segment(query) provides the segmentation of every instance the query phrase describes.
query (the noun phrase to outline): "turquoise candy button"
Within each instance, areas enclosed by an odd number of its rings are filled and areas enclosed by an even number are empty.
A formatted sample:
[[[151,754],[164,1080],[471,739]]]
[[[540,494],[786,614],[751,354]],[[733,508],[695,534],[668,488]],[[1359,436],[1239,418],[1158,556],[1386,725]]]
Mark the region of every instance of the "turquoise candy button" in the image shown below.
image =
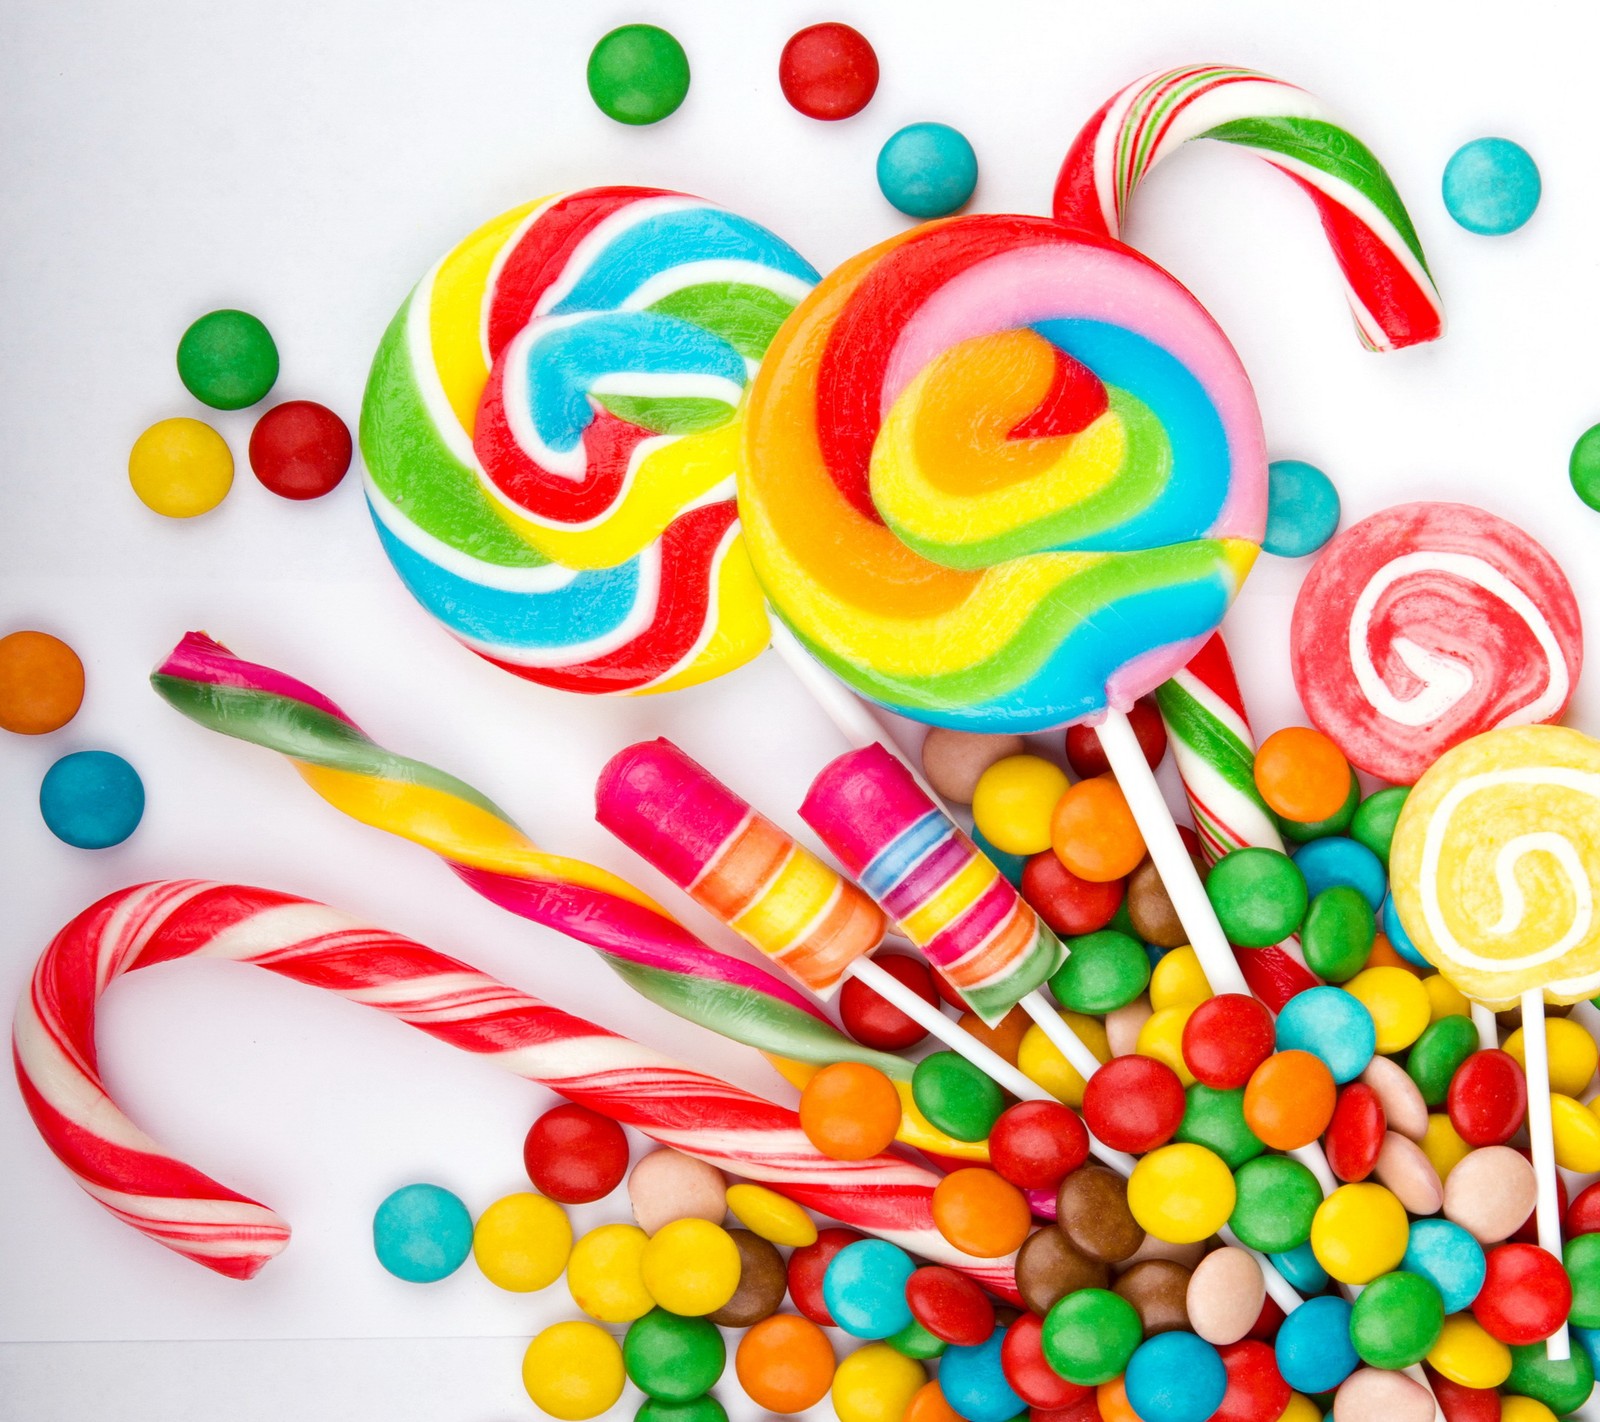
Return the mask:
[[[390,1273],[408,1282],[426,1283],[445,1278],[459,1268],[471,1251],[474,1223],[465,1205],[456,1195],[437,1185],[418,1183],[397,1189],[380,1204],[373,1219],[374,1250],[381,1265]]]
[[[1314,466],[1297,460],[1279,460],[1269,464],[1268,518],[1262,548],[1269,553],[1286,558],[1304,557],[1316,551],[1331,539],[1339,525],[1341,506],[1337,489],[1325,473]]]
[[[974,150],[963,134],[945,124],[923,122],[904,127],[890,137],[881,149],[877,162],[877,179],[883,195],[898,211],[926,220],[954,213],[970,199],[976,185],[978,168]]]
[[[1508,139],[1486,136],[1463,145],[1450,159],[1443,176],[1442,188],[1445,205],[1452,218],[1466,230],[1482,235],[1504,235],[1517,230],[1531,218],[1542,196],[1539,169],[1525,149]]]
[[[1276,1040],[1278,1051],[1303,1050],[1320,1058],[1329,1069],[1336,1083],[1347,1083],[1362,1074],[1376,1050],[1376,1030],[1371,1014],[1362,1002],[1339,987],[1321,986],[1301,992],[1286,1003],[1276,1022]]]
[[[143,785],[135,769],[121,757],[105,751],[82,751],[63,756],[50,767],[40,785],[39,808],[46,825],[57,838],[79,849],[108,849],[128,838],[142,819],[145,801]]]

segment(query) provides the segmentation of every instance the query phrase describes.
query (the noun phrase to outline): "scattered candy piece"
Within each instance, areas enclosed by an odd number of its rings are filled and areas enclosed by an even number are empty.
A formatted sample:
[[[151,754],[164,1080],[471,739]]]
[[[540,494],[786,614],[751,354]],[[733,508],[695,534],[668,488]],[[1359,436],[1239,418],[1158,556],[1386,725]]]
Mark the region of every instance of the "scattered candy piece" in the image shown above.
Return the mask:
[[[181,338],[177,350],[177,368],[182,383],[199,401],[218,410],[236,410],[255,404],[270,391],[279,373],[279,354],[270,332],[257,317],[237,309],[221,309],[206,314],[190,325]]]
[[[747,1328],[775,1313],[783,1302],[787,1286],[785,1261],[773,1243],[749,1229],[733,1229],[728,1232],[739,1253],[740,1269],[737,1287],[728,1302],[708,1315],[709,1321],[719,1327]]]
[[[1138,867],[1146,852],[1142,833],[1117,781],[1109,774],[1077,782],[1060,795],[1049,821],[1048,844],[1070,873],[1097,884],[1125,879]]]
[[[1087,1287],[1065,1297],[1051,1309],[1044,1322],[1041,1343],[1046,1360],[1057,1373],[1070,1382],[1090,1387],[1105,1383],[1123,1373],[1142,1339],[1142,1327],[1133,1305],[1111,1291]]]
[[[1003,1335],[992,1332],[983,1342],[975,1345],[952,1345],[942,1356],[937,1383],[956,1415],[968,1422],[1005,1422],[1023,1412],[1025,1405],[1006,1379],[1002,1358]]]
[[[512,1292],[530,1292],[547,1287],[562,1275],[568,1264],[573,1242],[570,1223],[558,1204],[540,1195],[524,1192],[502,1197],[482,1213],[473,1230],[472,1253],[482,1273],[496,1286]]]
[[[1046,1226],[1030,1234],[1017,1254],[1016,1276],[1019,1292],[1028,1308],[1041,1315],[1046,1314],[1056,1302],[1081,1288],[1106,1288],[1110,1286],[1110,1270],[1103,1261],[1091,1258],[1076,1248],[1059,1226]]]
[[[823,1067],[804,1085],[799,1105],[800,1123],[808,1139],[818,1150],[836,1160],[865,1160],[884,1151],[893,1141],[901,1120],[901,1099],[893,1084],[883,1073],[862,1063],[842,1062]]]
[[[523,1146],[524,1165],[533,1184],[549,1198],[568,1204],[586,1203],[603,1198],[622,1182],[629,1162],[629,1146],[621,1126],[609,1118],[579,1105],[565,1104],[543,1113],[529,1130]]]
[[[1138,1054],[1113,1059],[1095,1072],[1086,1085],[1082,1119],[1089,1132],[1113,1149],[1142,1155],[1170,1141],[1183,1119],[1186,1103],[1184,1088],[1176,1072],[1161,1062]]]
[[[1212,868],[1205,882],[1205,890],[1228,940],[1242,947],[1269,947],[1285,940],[1298,929],[1306,913],[1309,898],[1305,879],[1296,862],[1277,850],[1248,847],[1229,851]]]
[[[952,1172],[935,1185],[932,1207],[935,1226],[950,1244],[979,1258],[1000,1258],[1017,1249],[1026,1240],[1031,1224],[1031,1215],[1025,1195],[993,1170],[969,1166]]]
[[[861,111],[873,97],[879,81],[879,65],[875,51],[866,38],[850,26],[835,22],[814,24],[795,33],[785,44],[779,60],[779,83],[785,98],[794,109],[810,118],[827,121],[843,120]]]
[[[1309,727],[1296,727],[1280,729],[1262,742],[1255,755],[1253,771],[1255,785],[1270,809],[1287,820],[1305,823],[1327,820],[1341,809],[1349,793],[1350,765],[1337,745],[1325,735]]]
[[[1237,1200],[1236,1185],[1223,1160],[1207,1148],[1193,1143],[1178,1143],[1162,1147],[1139,1159],[1127,1184],[1127,1205],[1141,1229],[1162,1240],[1179,1244],[1196,1243],[1216,1233],[1229,1220]]]
[[[1275,1355],[1282,1377],[1295,1390],[1307,1393],[1328,1392],[1339,1386],[1358,1367],[1359,1359],[1350,1341],[1349,1328],[1351,1305],[1341,1297],[1323,1296],[1308,1300],[1285,1319],[1275,1339]]]
[[[698,1217],[671,1220],[652,1234],[640,1257],[640,1273],[645,1286],[661,1307],[679,1315],[697,1317],[716,1312],[732,1299],[740,1281],[741,1259],[738,1247],[726,1230]]]
[[[1196,1079],[1209,1087],[1227,1089],[1244,1087],[1258,1067],[1275,1051],[1274,1024],[1271,1015],[1259,1001],[1241,994],[1222,994],[1199,1003],[1185,1024],[1182,1039],[1183,1058]]]
[[[1337,531],[1341,509],[1337,488],[1323,471],[1310,464],[1294,460],[1277,460],[1268,465],[1268,516],[1262,546],[1265,552],[1288,558],[1300,558],[1315,552],[1330,540]]]
[[[1145,1340],[1136,1350],[1128,1363],[1125,1384],[1128,1401],[1142,1422],[1206,1422],[1221,1405],[1227,1389],[1227,1372],[1216,1348],[1189,1331],[1164,1332]]]
[[[218,506],[231,487],[234,466],[232,455],[221,435],[202,421],[182,417],[163,420],[149,427],[138,437],[130,453],[128,468],[130,482],[137,497],[154,512],[170,518],[193,518]]]
[[[1140,1317],[1146,1335],[1190,1328],[1185,1299],[1192,1270],[1177,1261],[1165,1258],[1145,1258],[1131,1263],[1118,1277],[1113,1290],[1133,1304]]]
[[[985,1073],[954,1051],[939,1051],[930,1054],[916,1065],[912,1082],[913,1098],[917,1107],[931,1124],[957,1140],[975,1142],[987,1139],[1006,1103],[999,1086]]]
[[[446,1277],[459,1268],[473,1248],[473,1221],[464,1203],[453,1193],[435,1184],[419,1183],[397,1189],[378,1206],[373,1219],[373,1245],[380,1265],[396,1277],[412,1283],[430,1283]]]
[[[827,1264],[822,1283],[823,1300],[837,1327],[857,1338],[882,1339],[898,1332],[912,1321],[913,1313],[906,1296],[906,1285],[917,1265],[906,1252],[886,1240],[870,1239],[846,1244]]]
[[[870,1343],[852,1353],[841,1361],[831,1384],[831,1401],[839,1422],[898,1422],[905,1417],[914,1397],[927,1381],[927,1374],[919,1363],[902,1355],[885,1343]]]
[[[765,1240],[787,1247],[799,1247],[813,1244],[819,1235],[815,1224],[800,1206],[777,1192],[756,1184],[742,1183],[728,1188],[726,1200],[729,1210],[746,1228]]]
[[[839,1012],[843,1028],[860,1044],[883,1051],[899,1052],[920,1044],[927,1036],[927,1030],[879,994],[861,978],[852,976],[845,979],[839,997]],[[879,952],[873,962],[932,1006],[937,1004],[939,997],[930,968],[924,961],[905,953]]]
[[[1196,1335],[1217,1346],[1232,1344],[1244,1338],[1259,1315],[1265,1299],[1264,1277],[1258,1262],[1245,1250],[1230,1245],[1205,1255],[1191,1274],[1186,1295],[1186,1310]]]
[[[1052,846],[1052,814],[1070,786],[1066,774],[1050,762],[1033,755],[1019,753],[996,761],[983,770],[976,781],[971,802],[976,829],[1000,849],[1011,854],[1033,855]]]
[[[1575,442],[1569,461],[1569,476],[1574,490],[1582,501],[1592,509],[1600,510],[1600,425],[1594,425]]]
[[[669,116],[683,103],[690,85],[690,67],[681,43],[664,29],[648,24],[629,24],[609,31],[595,44],[587,65],[587,84],[593,101],[604,114],[616,121],[631,125],[651,125]]]
[[[687,1402],[706,1394],[721,1376],[726,1362],[726,1346],[717,1327],[702,1317],[681,1316],[658,1307],[634,1322],[628,1329],[623,1346],[623,1361],[628,1378],[651,1398],[671,1403]]]
[[[84,669],[75,651],[63,641],[43,632],[22,629],[0,638],[0,728],[19,734],[34,735],[49,733],[69,723],[80,709],[84,691]]]
[[[260,417],[251,433],[248,449],[249,464],[259,481],[271,492],[290,500],[308,500],[324,496],[339,484],[350,466],[353,452],[351,433],[343,420],[329,408],[315,402],[300,400],[279,404]]]
[[[143,816],[145,797],[142,781],[132,766],[120,756],[104,751],[80,751],[61,757],[46,772],[39,791],[39,807],[46,826],[63,842],[81,849],[103,849],[119,844],[131,835]]]
[[[578,1240],[572,1248],[566,1271],[568,1288],[577,1306],[596,1321],[611,1324],[629,1323],[647,1313],[656,1304],[644,1284],[640,1264],[649,1236],[638,1226],[616,1223],[599,1226]]]
[[[726,1183],[720,1172],[707,1163],[670,1149],[660,1149],[645,1155],[633,1168],[628,1179],[628,1191],[635,1218],[645,1232],[652,1235],[668,1222],[683,1218],[699,1218],[719,1225],[726,1213]]]
[[[859,1232],[845,1227],[833,1226],[820,1230],[815,1244],[795,1249],[789,1258],[787,1271],[789,1294],[797,1309],[809,1320],[823,1327],[835,1326],[823,1294],[826,1271],[834,1256],[848,1245],[864,1238]]]
[[[975,188],[978,174],[977,159],[969,141],[957,130],[941,123],[924,122],[908,125],[891,136],[882,147],[877,160],[877,180],[884,197],[898,210],[917,219],[929,219],[953,214],[968,202]]]
[[[756,1406],[770,1412],[787,1415],[805,1411],[820,1402],[827,1394],[834,1377],[835,1357],[832,1343],[814,1321],[791,1314],[776,1314],[755,1324],[738,1342],[735,1357],[735,1373],[746,1394]]]
[[[1286,1156],[1271,1154],[1256,1157],[1237,1168],[1234,1179],[1237,1200],[1227,1223],[1246,1246],[1273,1255],[1299,1248],[1309,1240],[1314,1216],[1323,1198],[1321,1187],[1307,1166]]]
[[[544,1412],[562,1422],[584,1422],[607,1411],[621,1397],[625,1378],[622,1349],[614,1338],[595,1324],[581,1321],[567,1321],[550,1326],[536,1335],[525,1352],[522,1369],[524,1386],[531,1400]]]
[[[1451,156],[1443,174],[1442,191],[1446,210],[1461,227],[1480,235],[1506,235],[1524,226],[1534,213],[1541,197],[1541,181],[1538,167],[1525,149],[1508,139],[1486,136],[1463,145]]]

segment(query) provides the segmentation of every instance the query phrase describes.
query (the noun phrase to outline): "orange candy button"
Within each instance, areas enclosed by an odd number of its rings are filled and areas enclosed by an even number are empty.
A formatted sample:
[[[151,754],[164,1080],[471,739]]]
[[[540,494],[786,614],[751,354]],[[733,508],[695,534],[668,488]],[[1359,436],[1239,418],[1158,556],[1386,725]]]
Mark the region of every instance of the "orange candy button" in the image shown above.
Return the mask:
[[[1027,1236],[1031,1223],[1031,1213],[1024,1194],[994,1171],[980,1166],[956,1170],[938,1183],[933,1192],[932,1211],[937,1230],[953,1246],[979,1258],[999,1258],[1020,1247]]]
[[[1332,1120],[1336,1099],[1336,1087],[1329,1068],[1313,1054],[1298,1049],[1274,1053],[1255,1070],[1245,1087],[1243,1113],[1247,1125],[1268,1147],[1285,1152],[1308,1145],[1319,1138]]]
[[[741,1386],[756,1406],[769,1412],[786,1415],[805,1411],[819,1403],[828,1393],[834,1375],[835,1357],[832,1345],[824,1331],[809,1319],[793,1314],[774,1314],[751,1327],[740,1340],[735,1357],[735,1370]]]
[[[1331,818],[1341,810],[1351,791],[1351,767],[1341,751],[1327,736],[1309,727],[1289,727],[1272,734],[1260,745],[1254,760],[1255,785],[1270,808],[1289,821],[1311,823]]]
[[[0,639],[0,727],[21,734],[45,734],[66,725],[78,712],[84,693],[84,667],[76,654],[65,642],[39,631],[17,631]]]
[[[1056,805],[1051,822],[1051,847],[1062,864],[1078,878],[1097,883],[1111,882],[1129,876],[1145,857],[1144,840],[1118,783],[1112,775],[1107,774],[1078,782],[1069,788]]]
[[[917,1391],[902,1418],[902,1422],[963,1422],[962,1418],[950,1405],[936,1380],[930,1380]]]
[[[901,1099],[892,1082],[881,1072],[865,1064],[846,1062],[831,1064],[816,1073],[804,1087],[799,1104],[800,1125],[808,1139],[823,1154],[838,1160],[863,1160],[882,1152],[894,1139],[901,1120]]]

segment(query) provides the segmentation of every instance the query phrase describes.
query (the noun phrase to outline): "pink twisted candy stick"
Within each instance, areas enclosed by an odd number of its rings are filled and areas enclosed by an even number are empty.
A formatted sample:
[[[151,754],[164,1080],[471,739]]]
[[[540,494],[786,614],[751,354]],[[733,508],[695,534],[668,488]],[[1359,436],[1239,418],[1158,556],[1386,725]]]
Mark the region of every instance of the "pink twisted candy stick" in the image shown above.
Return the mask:
[[[891,1155],[848,1163],[823,1157],[809,1145],[795,1113],[686,1067],[628,1039],[558,1010],[430,948],[311,901],[260,888],[185,880],[134,885],[94,904],[61,930],[40,959],[14,1020],[14,1058],[21,1094],[44,1140],[87,1192],[121,1219],[168,1247],[229,1278],[249,1278],[286,1247],[290,1228],[278,1215],[171,1156],[134,1124],[107,1092],[99,1073],[95,1041],[96,1005],[108,985],[126,971],[198,955],[249,963],[377,1009],[717,1167],[767,1184],[807,1207],[887,1238],[922,1256],[955,1264],[1001,1295],[1016,1298],[1012,1260],[979,1261],[952,1249],[932,1224],[931,1197],[937,1175]]]
[[[1220,634],[1213,635],[1181,672],[1157,689],[1155,694],[1193,817],[1202,856],[1210,865],[1230,850],[1247,846],[1283,850],[1283,841],[1253,780],[1254,741],[1230,657]],[[1234,952],[1252,991],[1276,1013],[1291,996],[1319,983],[1293,952],[1294,939],[1284,945]]]
[[[1360,338],[1369,349],[1384,351],[1433,340],[1443,333],[1442,305],[1410,217],[1386,170],[1361,140],[1334,121],[1321,101],[1297,87],[1256,72],[1230,66],[1196,65],[1155,73],[1134,82],[1107,102],[1077,136],[1059,174],[1054,197],[1054,216],[1066,224],[1101,235],[1119,237],[1132,193],[1155,165],[1192,139],[1210,138],[1252,150],[1299,185],[1314,204],[1343,277]]]

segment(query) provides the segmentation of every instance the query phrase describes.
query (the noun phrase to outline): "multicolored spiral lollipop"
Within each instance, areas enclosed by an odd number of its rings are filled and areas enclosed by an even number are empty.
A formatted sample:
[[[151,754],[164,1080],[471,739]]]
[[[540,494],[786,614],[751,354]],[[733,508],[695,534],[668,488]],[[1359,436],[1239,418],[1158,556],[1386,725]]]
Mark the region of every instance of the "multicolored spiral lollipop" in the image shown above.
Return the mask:
[[[556,195],[505,213],[466,238],[423,278],[392,322],[373,361],[360,422],[369,501],[384,549],[412,594],[463,643],[510,671],[546,685],[582,692],[649,692],[691,685],[742,665],[768,645],[767,615],[740,541],[731,486],[746,384],[777,329],[817,275],[795,251],[761,226],[695,198],[654,189],[610,187]]]

